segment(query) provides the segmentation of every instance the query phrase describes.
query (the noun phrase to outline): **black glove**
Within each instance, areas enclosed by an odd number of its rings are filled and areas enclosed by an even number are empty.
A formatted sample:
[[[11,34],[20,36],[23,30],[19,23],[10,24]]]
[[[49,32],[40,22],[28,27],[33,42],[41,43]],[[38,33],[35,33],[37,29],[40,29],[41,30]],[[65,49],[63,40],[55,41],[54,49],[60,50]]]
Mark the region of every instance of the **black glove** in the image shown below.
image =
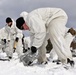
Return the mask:
[[[6,39],[2,39],[2,40],[6,45]]]
[[[4,43],[6,43],[6,39],[4,39]]]
[[[31,48],[31,52],[34,53],[38,52],[37,51],[37,48],[33,46]]]
[[[19,39],[17,36],[15,40],[17,43]]]
[[[28,50],[24,48],[23,49],[23,53],[26,53]]]
[[[28,47],[28,50],[30,50],[30,47]]]

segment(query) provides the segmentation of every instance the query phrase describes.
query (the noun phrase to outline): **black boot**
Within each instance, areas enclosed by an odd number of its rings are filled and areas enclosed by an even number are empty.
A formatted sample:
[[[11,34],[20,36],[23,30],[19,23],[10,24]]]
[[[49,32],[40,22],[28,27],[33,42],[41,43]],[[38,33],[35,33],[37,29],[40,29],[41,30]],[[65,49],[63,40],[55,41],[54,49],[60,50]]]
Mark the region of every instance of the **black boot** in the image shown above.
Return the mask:
[[[58,59],[56,60],[51,61],[54,63],[56,62],[56,64],[61,64],[61,61]]]
[[[70,59],[68,57],[67,60],[67,64],[70,63]]]
[[[75,64],[75,62],[73,60],[71,62],[70,60],[70,64],[73,68]]]
[[[38,64],[44,64],[45,65],[49,63],[46,61],[42,61],[44,62],[38,62]]]
[[[68,57],[67,59],[67,63],[70,63],[71,66],[74,67],[75,63],[74,61],[69,59]]]
[[[10,56],[7,58],[12,59],[12,57]]]

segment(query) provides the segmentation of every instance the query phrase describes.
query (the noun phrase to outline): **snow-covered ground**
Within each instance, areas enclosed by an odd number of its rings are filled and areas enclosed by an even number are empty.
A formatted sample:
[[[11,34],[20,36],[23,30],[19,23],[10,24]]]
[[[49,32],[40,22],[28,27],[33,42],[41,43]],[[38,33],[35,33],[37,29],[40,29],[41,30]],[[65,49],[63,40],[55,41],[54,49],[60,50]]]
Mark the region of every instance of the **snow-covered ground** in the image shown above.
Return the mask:
[[[68,70],[62,67],[60,63],[60,65],[56,65],[56,64],[51,62],[50,60],[48,63],[49,64],[43,65],[34,64],[33,66],[24,66],[23,63],[19,62],[19,59],[17,59],[17,56],[15,52],[13,59],[9,61],[0,61],[0,75],[76,75],[76,64],[74,68],[72,68],[68,69]],[[0,56],[4,57],[4,53],[0,55]],[[76,58],[74,58],[75,64],[76,62]]]

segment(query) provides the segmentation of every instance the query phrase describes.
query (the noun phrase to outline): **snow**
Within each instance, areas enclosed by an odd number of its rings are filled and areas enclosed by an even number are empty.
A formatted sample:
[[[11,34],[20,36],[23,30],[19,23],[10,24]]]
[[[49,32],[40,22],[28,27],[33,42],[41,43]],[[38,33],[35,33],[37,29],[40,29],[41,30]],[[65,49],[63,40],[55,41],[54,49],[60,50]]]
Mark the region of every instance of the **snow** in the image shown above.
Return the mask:
[[[49,64],[43,65],[44,64],[40,65],[36,64],[36,63],[32,66],[24,66],[22,62],[21,63],[17,57],[17,55],[18,54],[14,53],[13,57],[14,58],[9,61],[0,61],[0,75],[76,75],[76,65],[75,66],[74,68],[69,68],[68,70],[64,68],[63,67],[60,63],[60,65],[56,65],[56,63],[52,63],[50,60],[48,63]],[[6,55],[3,53],[1,55],[0,53],[0,58],[2,55],[2,57]],[[74,56],[74,59],[75,63],[76,63],[76,59]]]

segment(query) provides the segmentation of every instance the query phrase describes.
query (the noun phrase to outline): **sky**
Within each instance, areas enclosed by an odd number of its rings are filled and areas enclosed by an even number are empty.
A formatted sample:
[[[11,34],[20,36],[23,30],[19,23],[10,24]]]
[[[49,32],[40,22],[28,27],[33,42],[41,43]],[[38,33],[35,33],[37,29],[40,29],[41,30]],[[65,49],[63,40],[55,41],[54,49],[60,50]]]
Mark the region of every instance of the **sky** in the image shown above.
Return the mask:
[[[35,9],[38,8],[39,8],[42,7],[40,8],[45,7],[56,7],[61,8],[67,13],[68,17],[67,27],[72,27],[76,28],[75,21],[76,23],[76,8],[75,10],[76,4],[76,0],[0,0],[0,27],[1,29],[4,25],[5,27],[6,22],[5,24],[5,20],[8,16],[14,19],[15,20],[19,17],[20,13],[24,11],[30,12]]]

